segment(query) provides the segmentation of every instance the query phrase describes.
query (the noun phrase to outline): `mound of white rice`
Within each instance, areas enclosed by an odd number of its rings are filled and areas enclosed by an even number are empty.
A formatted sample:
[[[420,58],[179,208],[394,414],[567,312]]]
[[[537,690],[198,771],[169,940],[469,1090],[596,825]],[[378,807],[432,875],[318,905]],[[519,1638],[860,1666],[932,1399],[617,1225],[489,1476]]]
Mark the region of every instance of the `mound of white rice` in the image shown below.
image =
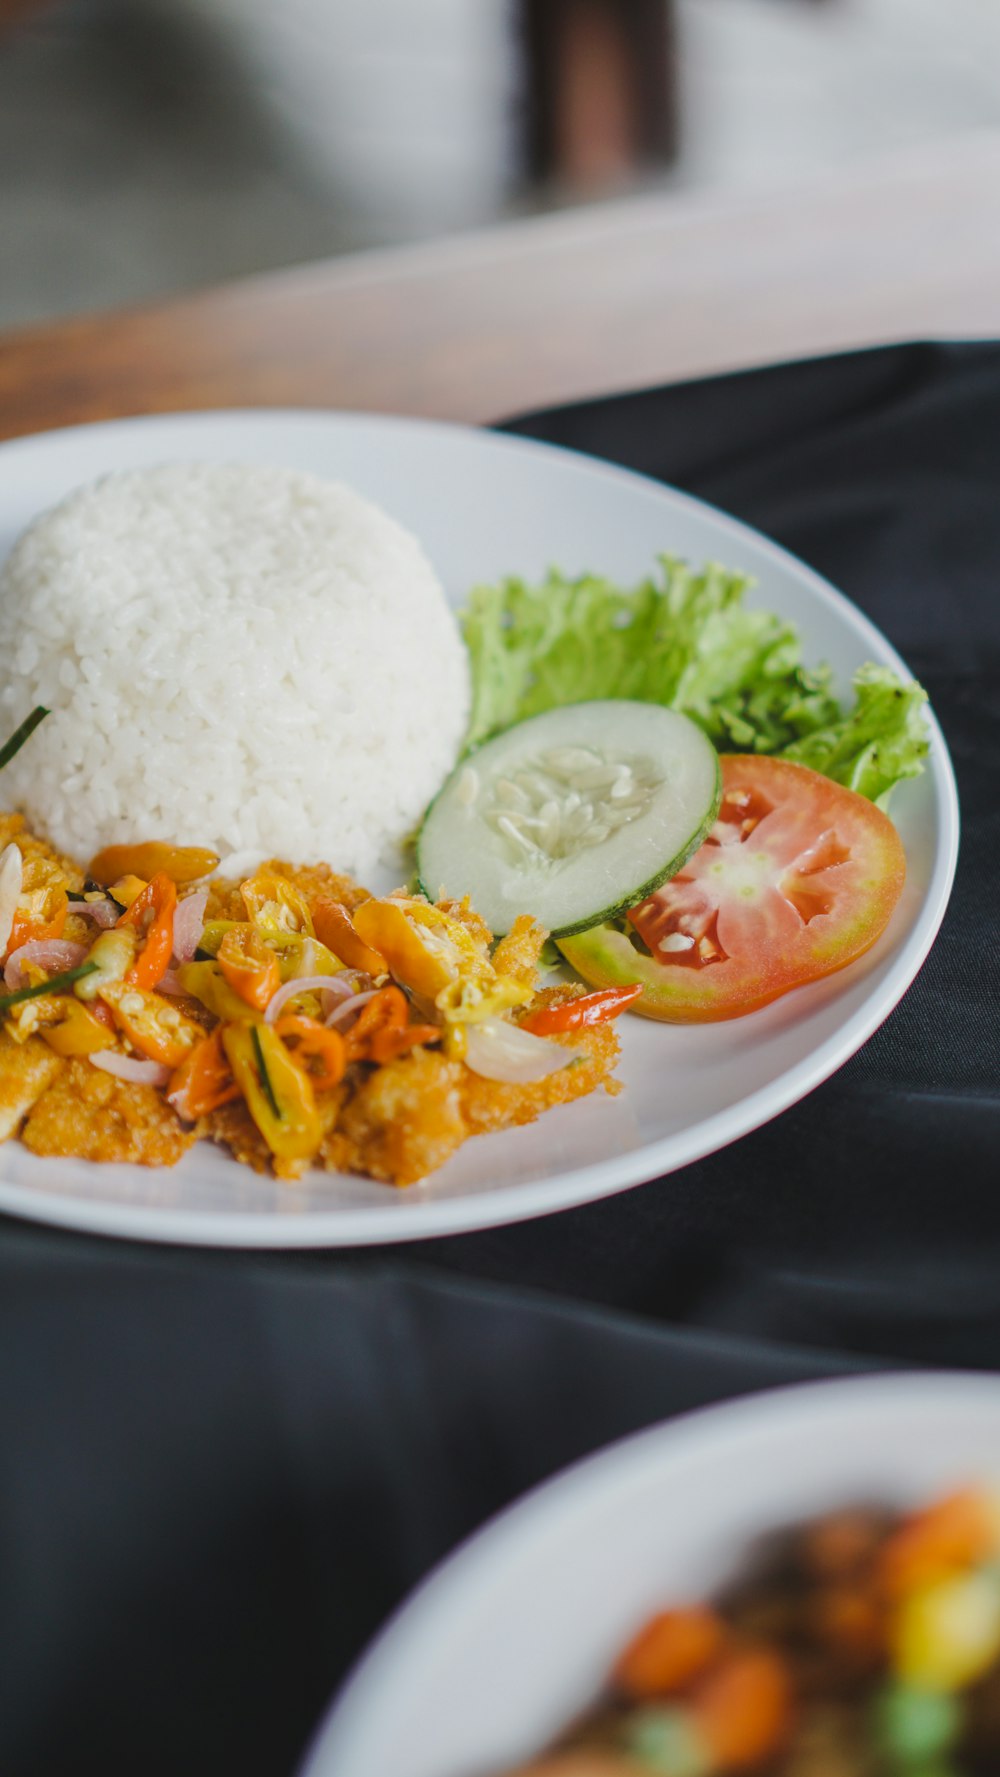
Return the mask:
[[[300,862],[322,859],[363,878],[381,855],[408,835],[453,763],[468,719],[467,656],[439,583],[415,538],[352,490],[301,472],[246,466],[187,464],[114,474],[74,494],[31,524],[0,572],[0,653],[10,674],[0,696],[0,741],[40,702],[53,710],[0,778],[0,803],[21,808],[32,824],[81,861],[112,842],[151,838],[202,845],[249,860],[275,854]]]

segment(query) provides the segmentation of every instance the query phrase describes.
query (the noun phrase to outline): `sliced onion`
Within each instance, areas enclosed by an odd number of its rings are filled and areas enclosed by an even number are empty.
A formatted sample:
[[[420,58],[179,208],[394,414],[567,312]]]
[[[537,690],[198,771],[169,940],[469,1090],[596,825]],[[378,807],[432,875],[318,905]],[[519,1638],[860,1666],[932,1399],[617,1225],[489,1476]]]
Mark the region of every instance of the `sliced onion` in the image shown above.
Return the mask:
[[[156,984],[156,991],[167,996],[180,997],[187,997],[187,990],[181,985],[177,973],[172,969],[168,969]]]
[[[108,929],[115,925],[121,916],[122,910],[113,900],[107,899],[89,900],[70,900],[68,909],[69,913],[91,918],[101,929]]]
[[[338,1008],[340,1002],[345,998],[365,992],[374,987],[373,978],[364,971],[345,970],[338,980],[341,984],[335,994],[326,989],[321,991],[321,1000],[322,1014],[325,1019]]]
[[[174,912],[173,929],[173,958],[180,964],[193,959],[203,932],[208,895],[207,887],[194,892],[178,902]]]
[[[188,1123],[193,1123],[198,1120],[191,1113],[188,1102],[188,1086],[184,1084],[166,1095],[166,1102],[170,1104],[181,1119]]]
[[[377,990],[373,989],[357,994],[353,994],[334,1009],[325,1020],[327,1026],[333,1028],[341,1028],[346,1020],[352,1013],[356,1013],[376,996]]]
[[[171,1069],[154,1061],[129,1057],[113,1050],[90,1053],[89,1059],[93,1065],[108,1073],[131,1083],[162,1086],[171,1078]]]
[[[0,956],[6,950],[9,943],[23,883],[23,857],[16,843],[11,842],[0,853]]]
[[[478,1023],[467,1025],[465,1063],[472,1071],[484,1078],[514,1084],[525,1084],[543,1079],[565,1067],[574,1059],[573,1053],[564,1047],[498,1018],[488,1018]]]
[[[264,1014],[265,1022],[273,1023],[289,1000],[305,992],[330,992],[342,997],[351,994],[351,985],[336,975],[299,976],[283,985],[273,994]]]
[[[21,964],[31,962],[48,973],[55,974],[75,967],[85,959],[87,951],[85,946],[68,940],[50,939],[29,941],[16,949],[7,960],[4,970],[4,983],[9,990],[16,991],[26,984],[27,978]]]

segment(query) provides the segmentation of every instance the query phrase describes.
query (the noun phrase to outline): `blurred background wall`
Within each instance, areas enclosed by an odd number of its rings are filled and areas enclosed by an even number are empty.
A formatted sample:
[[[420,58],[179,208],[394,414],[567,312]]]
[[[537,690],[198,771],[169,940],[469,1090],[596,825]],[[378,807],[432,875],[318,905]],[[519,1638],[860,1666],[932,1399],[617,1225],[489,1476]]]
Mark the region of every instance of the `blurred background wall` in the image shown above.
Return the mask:
[[[163,295],[244,273],[357,248],[437,235],[536,209],[651,188],[723,190],[801,181],[882,151],[1000,124],[1000,0],[0,0],[0,326]]]

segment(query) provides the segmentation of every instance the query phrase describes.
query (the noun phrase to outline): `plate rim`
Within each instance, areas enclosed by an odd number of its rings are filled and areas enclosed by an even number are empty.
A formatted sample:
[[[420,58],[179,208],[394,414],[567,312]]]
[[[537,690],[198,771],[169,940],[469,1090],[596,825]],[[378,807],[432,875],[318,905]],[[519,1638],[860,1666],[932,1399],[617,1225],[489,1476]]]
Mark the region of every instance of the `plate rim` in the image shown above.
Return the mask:
[[[311,1250],[408,1243],[506,1226],[598,1201],[660,1178],[719,1151],[788,1110],[845,1064],[893,1011],[921,969],[941,927],[953,886],[959,850],[960,815],[955,774],[947,743],[931,705],[926,712],[931,742],[928,766],[938,803],[940,838],[919,919],[886,975],[875,1007],[867,1002],[791,1069],[690,1129],[664,1136],[631,1152],[563,1172],[550,1179],[516,1182],[453,1198],[410,1200],[388,1184],[386,1203],[312,1211],[308,1217],[280,1217],[272,1211],[177,1210],[165,1206],[83,1198],[0,1179],[0,1211],[23,1219],[119,1239],[219,1249]],[[281,423],[323,429],[331,425],[420,436],[428,431],[479,446],[568,463],[614,485],[638,486],[670,507],[710,517],[719,528],[790,570],[903,675],[913,675],[891,642],[845,593],[770,536],[705,500],[648,475],[568,447],[489,428],[423,417],[341,409],[249,406],[135,415],[52,429],[0,441],[0,478],[13,455],[43,455],[55,442],[68,443],[111,432],[182,431],[193,424],[210,432],[238,423],[264,428]]]
[[[987,1404],[1000,1411],[1000,1375],[947,1368],[906,1370],[882,1368],[859,1374],[836,1375],[776,1385],[680,1412],[617,1438],[568,1463],[527,1490],[462,1539],[404,1596],[349,1668],[326,1707],[306,1747],[295,1777],[330,1777],[340,1759],[363,1749],[364,1724],[373,1712],[368,1701],[385,1697],[387,1677],[422,1637],[427,1611],[449,1610],[496,1568],[505,1554],[542,1542],[556,1520],[560,1533],[572,1528],[569,1515],[585,1526],[600,1497],[648,1486],[647,1470],[657,1473],[717,1451],[720,1463],[738,1460],[740,1448],[786,1430],[793,1417],[802,1436],[843,1414],[878,1415],[918,1403],[932,1411]]]

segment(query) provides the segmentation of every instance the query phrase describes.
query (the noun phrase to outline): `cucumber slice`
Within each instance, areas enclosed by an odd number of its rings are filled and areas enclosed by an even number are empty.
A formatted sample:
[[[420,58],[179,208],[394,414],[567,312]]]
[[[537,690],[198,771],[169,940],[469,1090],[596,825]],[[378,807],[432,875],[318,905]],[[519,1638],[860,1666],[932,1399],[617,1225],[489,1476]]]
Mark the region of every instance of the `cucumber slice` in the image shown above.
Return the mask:
[[[678,870],[703,840],[716,816],[722,783],[717,753],[703,732],[684,715],[655,704],[616,700],[565,705],[524,721],[483,744],[458,766],[428,810],[418,839],[417,858],[421,888],[432,899],[469,895],[473,905],[497,936],[506,933],[519,913],[530,913],[556,937],[583,930],[642,900]]]

